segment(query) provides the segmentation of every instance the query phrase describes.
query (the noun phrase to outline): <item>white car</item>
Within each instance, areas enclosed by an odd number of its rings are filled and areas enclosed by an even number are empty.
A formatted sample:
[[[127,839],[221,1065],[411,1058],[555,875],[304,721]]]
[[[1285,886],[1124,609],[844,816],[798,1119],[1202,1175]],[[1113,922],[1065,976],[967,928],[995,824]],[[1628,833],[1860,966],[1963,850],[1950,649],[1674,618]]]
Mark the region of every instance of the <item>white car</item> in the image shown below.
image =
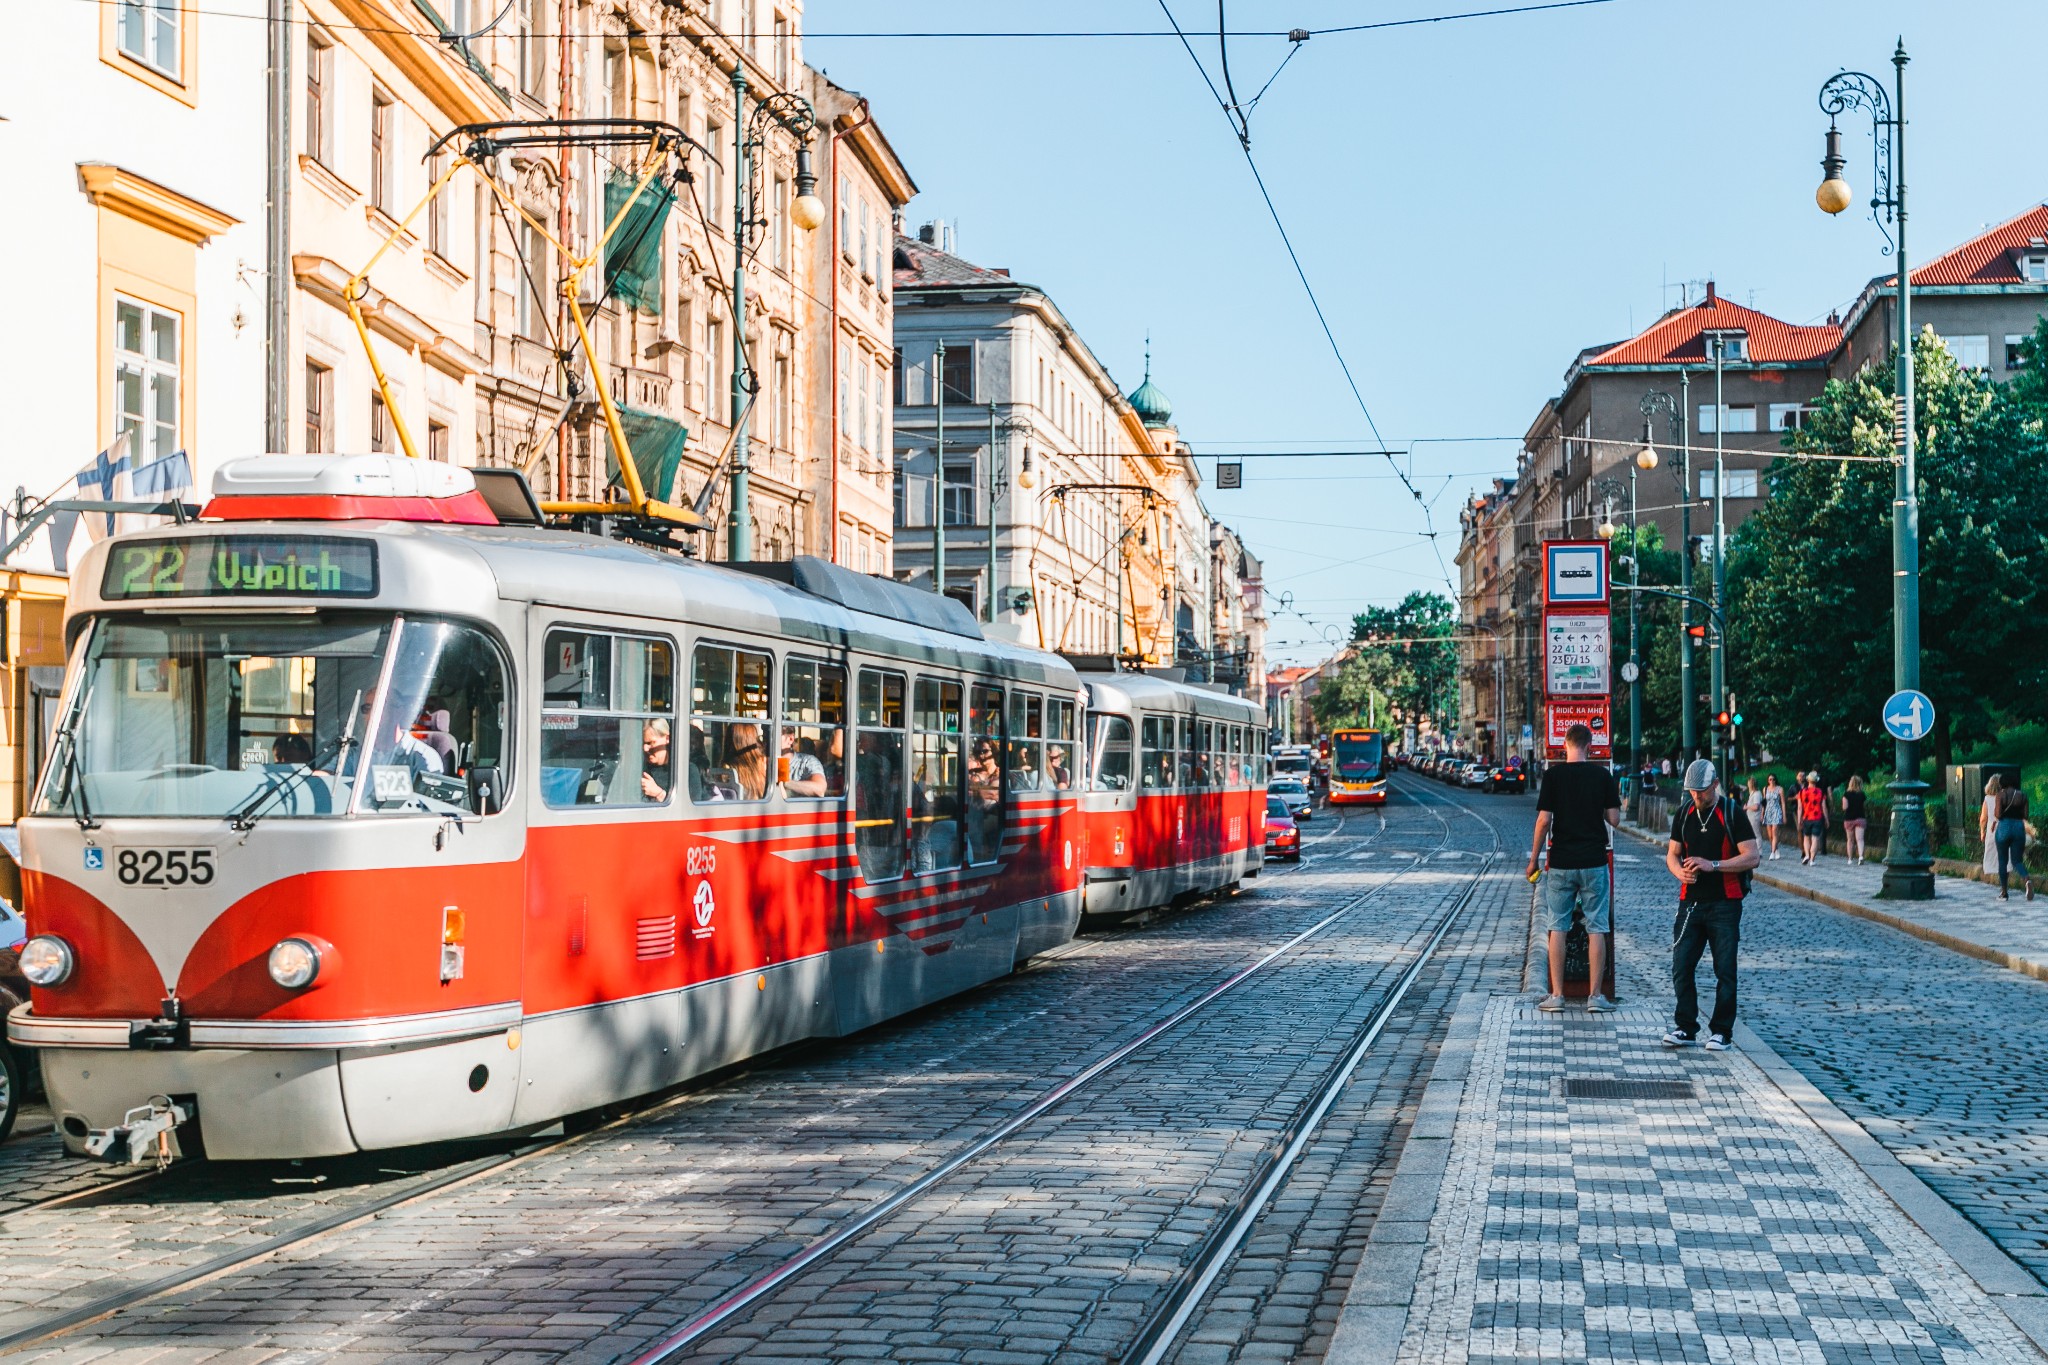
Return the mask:
[[[1475,760],[1464,765],[1458,775],[1459,784],[1465,787],[1474,788],[1483,786],[1489,779],[1489,765],[1482,761]]]
[[[1305,783],[1292,777],[1269,779],[1267,790],[1269,795],[1281,798],[1286,804],[1290,813],[1297,821],[1310,819],[1312,815],[1313,801]]]

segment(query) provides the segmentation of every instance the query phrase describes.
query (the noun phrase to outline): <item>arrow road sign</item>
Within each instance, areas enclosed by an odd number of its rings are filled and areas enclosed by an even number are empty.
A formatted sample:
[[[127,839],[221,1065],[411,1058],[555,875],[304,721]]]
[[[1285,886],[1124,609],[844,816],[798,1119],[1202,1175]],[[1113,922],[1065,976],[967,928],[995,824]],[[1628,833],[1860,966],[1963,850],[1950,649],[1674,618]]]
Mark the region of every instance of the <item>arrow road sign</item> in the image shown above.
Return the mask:
[[[1925,737],[1931,729],[1935,713],[1931,700],[1921,692],[1908,689],[1894,693],[1886,702],[1882,711],[1882,718],[1886,729],[1894,738],[1904,741],[1917,741]]]

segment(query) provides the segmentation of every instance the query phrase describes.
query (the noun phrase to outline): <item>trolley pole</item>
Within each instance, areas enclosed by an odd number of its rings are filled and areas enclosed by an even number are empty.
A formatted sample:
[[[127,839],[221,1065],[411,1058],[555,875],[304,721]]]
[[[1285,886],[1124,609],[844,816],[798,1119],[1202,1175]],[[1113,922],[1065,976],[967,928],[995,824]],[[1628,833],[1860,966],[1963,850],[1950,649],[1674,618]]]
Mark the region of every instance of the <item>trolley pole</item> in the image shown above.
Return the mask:
[[[746,360],[746,243],[748,234],[747,209],[750,176],[746,105],[747,82],[743,62],[736,62],[731,78],[734,93],[733,280],[732,286],[733,348],[730,387],[730,412],[734,433],[728,537],[728,560],[745,563],[751,559],[751,537],[748,388]],[[595,376],[596,382],[604,382],[603,376]]]
[[[988,404],[987,475],[987,589],[984,620],[992,624],[997,616],[998,579],[996,503],[998,494],[997,431],[996,405],[992,397]]]
[[[932,375],[934,385],[935,421],[933,496],[933,590],[941,596],[945,595],[946,573],[946,553],[944,487],[945,437],[945,400],[944,367],[946,347],[942,337],[936,344]]]

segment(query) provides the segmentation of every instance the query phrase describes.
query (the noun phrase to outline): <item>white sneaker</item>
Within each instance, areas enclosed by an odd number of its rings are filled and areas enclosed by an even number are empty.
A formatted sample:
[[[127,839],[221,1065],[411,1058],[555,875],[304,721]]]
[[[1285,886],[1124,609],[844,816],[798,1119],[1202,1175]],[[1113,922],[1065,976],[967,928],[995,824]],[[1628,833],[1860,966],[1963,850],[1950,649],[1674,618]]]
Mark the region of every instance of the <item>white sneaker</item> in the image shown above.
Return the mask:
[[[1603,994],[1595,992],[1589,996],[1585,1009],[1589,1013],[1614,1011],[1617,1007],[1614,1002]]]
[[[1708,1033],[1703,1045],[1705,1051],[1717,1052],[1730,1050],[1731,1045],[1726,1036],[1716,1033]]]
[[[1696,1040],[1693,1034],[1674,1028],[1663,1036],[1662,1041],[1665,1046],[1676,1048],[1692,1046]]]
[[[1563,996],[1553,994],[1544,996],[1537,1006],[1539,1010],[1546,1012],[1559,1012],[1565,1008],[1565,1001]]]

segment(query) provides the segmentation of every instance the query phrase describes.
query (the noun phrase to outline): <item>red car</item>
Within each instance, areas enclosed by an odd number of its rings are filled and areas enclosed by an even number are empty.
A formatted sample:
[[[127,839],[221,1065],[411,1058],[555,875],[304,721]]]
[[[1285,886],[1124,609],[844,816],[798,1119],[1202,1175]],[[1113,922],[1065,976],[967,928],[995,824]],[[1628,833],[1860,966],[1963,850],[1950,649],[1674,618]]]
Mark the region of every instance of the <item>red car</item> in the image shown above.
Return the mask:
[[[1285,801],[1275,795],[1267,798],[1265,821],[1265,849],[1267,858],[1299,862],[1302,855],[1301,832]]]

